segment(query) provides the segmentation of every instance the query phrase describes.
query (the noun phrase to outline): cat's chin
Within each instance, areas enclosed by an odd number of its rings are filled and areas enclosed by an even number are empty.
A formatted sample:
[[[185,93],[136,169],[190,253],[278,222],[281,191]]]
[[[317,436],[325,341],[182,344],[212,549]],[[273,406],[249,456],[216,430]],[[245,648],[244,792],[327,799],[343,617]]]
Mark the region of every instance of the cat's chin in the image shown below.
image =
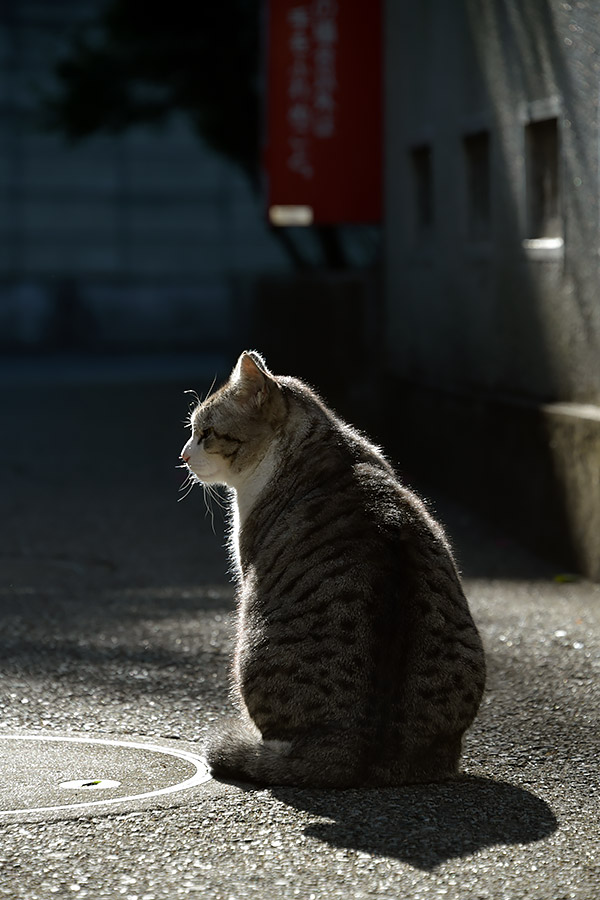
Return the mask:
[[[211,486],[223,485],[226,484],[222,477],[218,477],[215,473],[206,473],[202,474],[196,471],[190,469],[191,473],[198,482],[204,485]]]
[[[222,486],[226,485],[222,478],[210,477],[203,477],[197,476],[200,483],[209,486]]]

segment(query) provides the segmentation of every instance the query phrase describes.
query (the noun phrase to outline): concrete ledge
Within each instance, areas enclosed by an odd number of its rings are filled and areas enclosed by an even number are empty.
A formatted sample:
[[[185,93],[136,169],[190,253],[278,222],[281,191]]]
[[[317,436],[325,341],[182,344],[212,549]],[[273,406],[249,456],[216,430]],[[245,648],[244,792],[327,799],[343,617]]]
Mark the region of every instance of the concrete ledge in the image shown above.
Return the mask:
[[[600,581],[600,406],[558,403],[543,405],[541,409],[557,483],[561,491],[563,510],[578,569],[594,580]]]
[[[466,503],[557,564],[557,572],[569,568],[600,582],[600,409],[596,406],[563,403],[535,404],[507,398],[430,389],[392,380],[387,389],[386,443],[392,448],[409,479],[417,488],[421,477],[459,501]]]

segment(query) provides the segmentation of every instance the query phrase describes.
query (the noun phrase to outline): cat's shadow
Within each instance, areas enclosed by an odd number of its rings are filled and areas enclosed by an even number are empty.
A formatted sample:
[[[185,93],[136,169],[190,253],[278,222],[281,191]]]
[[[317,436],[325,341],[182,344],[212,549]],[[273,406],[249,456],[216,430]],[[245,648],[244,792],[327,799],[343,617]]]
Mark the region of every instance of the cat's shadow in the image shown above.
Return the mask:
[[[346,848],[401,860],[421,870],[431,870],[446,861],[471,855],[481,849],[496,845],[527,844],[547,837],[557,829],[557,820],[547,803],[521,787],[485,778],[466,776],[457,782],[435,785],[421,785],[395,789],[327,791],[272,788],[272,795],[289,806],[331,820],[307,825],[306,834],[337,848]]]

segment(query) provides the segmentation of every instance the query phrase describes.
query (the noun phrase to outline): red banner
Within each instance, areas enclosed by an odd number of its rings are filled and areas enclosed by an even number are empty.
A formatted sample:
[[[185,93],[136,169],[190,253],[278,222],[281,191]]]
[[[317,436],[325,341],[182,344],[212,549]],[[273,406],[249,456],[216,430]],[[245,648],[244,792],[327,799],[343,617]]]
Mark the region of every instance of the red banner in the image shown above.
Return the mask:
[[[267,109],[267,140],[265,159],[269,218],[276,224],[330,224],[379,222],[382,214],[382,41],[381,0],[269,0],[268,12]]]

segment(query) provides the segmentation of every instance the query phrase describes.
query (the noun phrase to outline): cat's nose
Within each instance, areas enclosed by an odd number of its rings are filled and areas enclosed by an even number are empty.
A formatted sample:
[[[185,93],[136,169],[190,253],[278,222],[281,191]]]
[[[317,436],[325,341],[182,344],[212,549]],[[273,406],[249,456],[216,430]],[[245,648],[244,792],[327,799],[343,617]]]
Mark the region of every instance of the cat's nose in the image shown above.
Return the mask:
[[[181,450],[180,454],[180,458],[187,464],[191,457],[191,440],[188,440],[184,445]]]

